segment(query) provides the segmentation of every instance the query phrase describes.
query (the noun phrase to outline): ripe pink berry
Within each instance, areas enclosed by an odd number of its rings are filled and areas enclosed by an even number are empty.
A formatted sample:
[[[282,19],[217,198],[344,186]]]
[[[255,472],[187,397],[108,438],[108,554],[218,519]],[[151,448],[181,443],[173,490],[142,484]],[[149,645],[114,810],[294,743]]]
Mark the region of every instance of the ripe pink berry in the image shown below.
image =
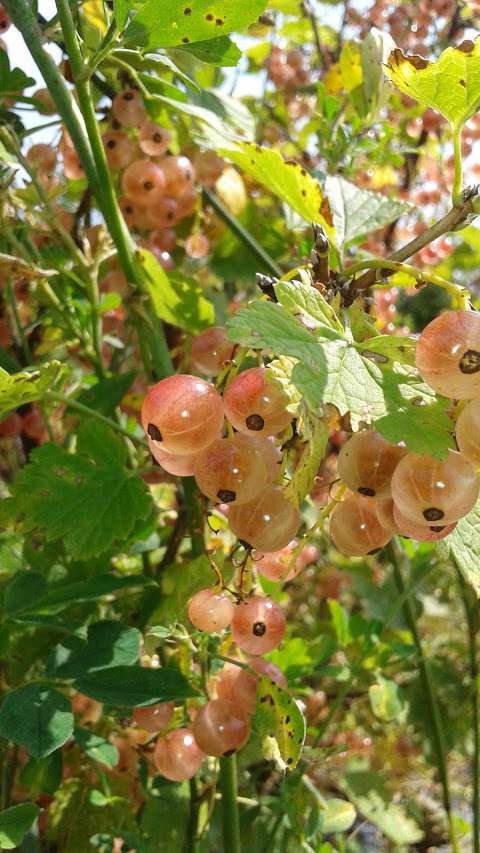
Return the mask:
[[[162,449],[169,453],[184,454],[191,454],[202,450],[218,437],[223,425],[223,405],[221,397],[212,385],[197,377],[184,374],[178,374],[166,378],[151,388],[145,398],[142,407],[142,424],[149,437],[158,442],[162,442]]]
[[[301,519],[299,511],[285,496],[281,486],[271,484],[267,484],[264,490],[255,498],[248,503],[237,506],[232,506],[229,515],[230,528],[238,538],[260,552],[267,553],[280,550],[288,544],[297,534]]]
[[[225,413],[229,421],[235,428],[244,433],[255,432],[264,436],[279,434],[289,425],[292,418],[291,414],[286,410],[288,399],[280,386],[275,382],[271,380],[269,374],[265,368],[251,368],[238,375],[227,387],[224,394]]]
[[[235,704],[227,700],[218,699],[209,701],[201,708],[196,717],[193,726],[193,732],[198,745],[206,754],[219,757],[232,754],[241,748],[248,739],[250,732],[250,727],[247,714]]]
[[[207,256],[210,248],[210,243],[205,234],[198,232],[190,235],[185,241],[185,251],[188,256],[193,259],[201,259]]]
[[[279,645],[283,639],[285,631],[285,618],[278,604],[265,597],[255,595],[236,605],[232,623],[232,638],[242,650],[248,654],[258,656],[271,651]]]
[[[216,683],[216,692],[219,699],[228,700],[248,714],[254,714],[256,709],[257,678],[246,670],[232,663],[226,663],[218,675]]]
[[[140,707],[134,708],[132,716],[135,723],[142,728],[149,732],[155,733],[164,729],[168,726],[173,716],[174,710],[174,702],[165,702],[146,707]]]
[[[171,138],[171,133],[166,129],[161,127],[153,121],[146,121],[141,125],[139,137],[139,146],[144,153],[150,156],[159,156],[165,153],[169,146]]]
[[[195,370],[206,375],[216,376],[220,373],[226,363],[232,358],[235,345],[227,340],[226,331],[225,327],[214,326],[200,333],[193,339],[192,343],[191,354],[192,366]]]
[[[273,663],[260,657],[251,657],[248,664],[260,675],[269,679],[281,687],[285,689],[287,688],[287,681],[284,674],[280,669],[280,668]]]
[[[212,633],[222,631],[231,624],[235,609],[233,604],[229,597],[223,592],[218,592],[211,588],[198,591],[191,599],[188,606],[188,616],[193,625],[200,630],[208,633]]]
[[[49,173],[53,171],[56,165],[57,158],[55,149],[51,145],[40,143],[31,146],[26,155],[26,159],[31,166],[40,171]]]
[[[157,739],[154,755],[154,760],[159,773],[169,780],[178,782],[187,780],[193,777],[199,769],[205,756],[204,752],[199,748],[192,730],[188,728],[180,728],[168,733],[165,737]]]
[[[139,127],[145,119],[145,109],[142,98],[138,90],[132,89],[127,89],[116,96],[112,103],[112,111],[115,118],[122,126],[129,127]]]
[[[156,462],[167,472],[175,476],[187,477],[193,475],[197,454],[172,454],[167,452],[149,437],[148,440],[149,449]]]
[[[164,173],[166,182],[165,193],[169,197],[178,199],[194,186],[195,180],[195,170],[193,165],[187,157],[183,156],[172,156],[163,157],[159,163]]]
[[[111,169],[116,170],[125,168],[134,160],[137,152],[137,147],[135,142],[131,139],[122,131],[112,130],[102,135],[102,139],[105,150],[108,163]]]
[[[151,161],[145,160],[134,160],[125,170],[122,177],[122,189],[126,196],[137,204],[149,207],[158,202],[162,197],[165,186],[165,179],[161,168],[156,164]]]

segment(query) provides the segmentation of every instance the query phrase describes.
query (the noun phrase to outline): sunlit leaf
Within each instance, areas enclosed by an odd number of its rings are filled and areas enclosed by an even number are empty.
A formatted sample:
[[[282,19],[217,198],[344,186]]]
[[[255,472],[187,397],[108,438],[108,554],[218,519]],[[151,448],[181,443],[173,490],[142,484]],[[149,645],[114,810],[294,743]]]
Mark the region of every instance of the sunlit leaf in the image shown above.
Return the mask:
[[[291,695],[277,684],[264,677],[259,677],[257,685],[257,708],[254,720],[254,728],[262,740],[264,757],[275,761],[280,770],[294,769],[299,761],[305,737],[306,730],[304,717],[298,705]]]

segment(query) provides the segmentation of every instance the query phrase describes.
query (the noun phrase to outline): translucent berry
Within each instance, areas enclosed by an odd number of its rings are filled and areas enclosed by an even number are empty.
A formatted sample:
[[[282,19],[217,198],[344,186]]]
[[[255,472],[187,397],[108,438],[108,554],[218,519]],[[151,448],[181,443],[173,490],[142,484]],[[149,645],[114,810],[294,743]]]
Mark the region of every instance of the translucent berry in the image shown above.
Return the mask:
[[[444,538],[456,527],[457,521],[447,525],[438,524],[440,525],[425,526],[424,524],[419,524],[404,516],[394,504],[393,513],[398,532],[404,537],[411,538],[420,542],[432,542],[440,540]]]
[[[116,96],[112,103],[112,112],[115,118],[122,126],[129,127],[139,127],[145,119],[145,109],[141,95],[136,89],[127,89]]]
[[[148,207],[158,202],[162,197],[165,185],[165,181],[163,173],[160,167],[151,161],[145,160],[134,160],[125,170],[122,177],[122,189],[126,196],[131,199],[137,204]]]
[[[194,186],[195,180],[195,170],[193,165],[187,157],[183,156],[166,156],[159,162],[164,173],[166,182],[165,193],[168,197],[178,199]]]
[[[471,400],[462,411],[456,423],[455,432],[457,444],[460,451],[466,458],[476,466],[480,466],[480,400]]]
[[[292,540],[289,544],[279,551],[263,554],[260,558],[255,560],[255,565],[261,575],[272,581],[289,581],[296,577],[301,570],[302,565],[294,561],[291,567],[289,568],[292,557],[292,553],[298,544],[297,540]]]
[[[290,423],[292,416],[286,409],[288,399],[280,386],[271,379],[265,368],[251,368],[238,375],[227,387],[224,394],[225,413],[231,424],[242,433],[255,432],[265,436],[278,434],[284,430]]]
[[[219,757],[232,754],[241,748],[248,739],[250,732],[250,727],[247,714],[234,703],[223,699],[210,700],[201,708],[196,717],[193,726],[193,731],[197,744],[206,754]]]
[[[231,507],[229,515],[229,523],[234,534],[241,540],[262,553],[277,551],[284,547],[294,538],[298,531],[300,524],[300,514],[298,509],[285,497],[281,486],[268,484],[264,490],[253,500],[246,504]]]
[[[418,341],[416,356],[417,367],[422,377],[436,392],[452,399],[468,399],[480,397],[480,314],[473,311],[448,311],[437,317],[425,327]]]
[[[165,702],[145,707],[138,707],[133,709],[133,719],[136,724],[147,731],[152,733],[160,731],[167,728],[173,716],[174,710],[174,702]]]
[[[197,485],[202,492],[213,501],[238,505],[247,503],[255,498],[265,487],[267,479],[266,468],[262,458],[254,446],[234,437],[217,439],[198,455],[194,472]]]
[[[406,518],[425,526],[449,524],[458,520],[472,509],[478,497],[479,485],[475,467],[458,452],[449,451],[447,459],[443,461],[411,453],[407,454],[397,466],[392,479],[392,497],[397,508]]]
[[[177,222],[193,213],[197,205],[198,199],[199,197],[194,186],[191,187],[191,188],[182,194],[180,198],[177,199]]]
[[[63,171],[66,178],[70,180],[80,180],[85,177],[85,173],[81,164],[80,159],[75,149],[66,149],[63,154]]]
[[[148,440],[149,449],[156,462],[167,472],[175,476],[187,477],[193,475],[197,454],[171,454],[162,449],[162,446],[149,437]]]
[[[281,449],[275,442],[275,436],[265,436],[259,435],[254,432],[243,433],[238,432],[237,438],[252,444],[262,457],[267,470],[267,482],[273,482],[277,481],[282,470],[282,453]]]
[[[26,155],[26,159],[31,166],[40,171],[49,173],[53,171],[56,165],[57,159],[56,151],[51,145],[40,143],[31,146]]]
[[[345,484],[353,491],[365,496],[374,497],[384,497],[389,495],[391,478],[397,464],[405,453],[405,449],[391,444],[384,439],[380,434],[373,430],[366,430],[355,434],[342,446],[338,458],[338,474]]]
[[[376,512],[375,501],[370,498],[354,495],[337,504],[330,517],[330,535],[333,543],[340,553],[349,556],[364,556],[375,551],[387,544],[391,537],[391,533],[380,524]]]
[[[54,99],[48,89],[44,88],[40,88],[34,92],[32,96],[39,105],[37,110],[42,114],[52,115],[58,112]],[[0,33],[1,31],[1,22],[0,24]]]
[[[224,327],[214,326],[198,334],[192,341],[191,356],[191,361],[193,369],[206,375],[215,376],[219,374],[226,363],[230,361],[233,355],[234,348],[234,344],[227,340],[226,330]]]
[[[188,256],[193,259],[201,259],[207,256],[210,248],[210,242],[206,236],[200,232],[196,232],[185,239],[185,251]]]
[[[148,209],[148,217],[149,227],[156,229],[163,229],[168,228],[174,225],[179,221],[178,208],[178,201],[172,198],[164,197],[159,199],[152,205]]]
[[[231,600],[225,593],[216,591],[212,587],[198,591],[191,599],[188,606],[188,616],[193,625],[200,630],[209,633],[215,633],[223,630],[231,624],[234,613],[234,606]]]
[[[223,405],[221,397],[212,385],[197,377],[184,374],[177,374],[161,381],[150,389],[144,400],[141,414],[143,427],[150,438],[162,445],[162,449],[169,453],[190,454],[200,451],[217,439],[223,426]]]
[[[154,755],[155,764],[160,774],[169,780],[178,782],[187,780],[193,777],[199,769],[205,756],[196,741],[193,730],[188,728],[179,728],[169,733],[164,737],[157,739]]]
[[[218,699],[226,699],[233,703],[247,714],[254,714],[256,709],[257,679],[255,676],[243,668],[231,663],[227,663],[218,675],[216,683],[216,691]]]
[[[119,199],[119,205],[126,223],[131,228],[137,228],[144,231],[150,227],[150,208],[146,208],[145,206],[135,203],[132,199],[124,197]]]
[[[398,528],[394,516],[394,505],[392,497],[380,499],[375,500],[375,509],[377,517],[381,525],[392,534],[398,533]]]
[[[265,597],[255,595],[236,605],[231,627],[232,638],[242,650],[248,654],[257,656],[270,652],[280,644],[283,639],[285,631],[285,618],[278,604]]]
[[[170,252],[176,247],[176,234],[173,228],[166,228],[162,229],[156,229],[151,232],[149,236],[149,241],[151,245],[155,246],[163,252]]]
[[[145,121],[140,128],[139,141],[139,146],[143,152],[150,156],[159,156],[165,153],[169,146],[171,139],[171,133],[167,130],[158,125],[152,121]]]
[[[108,163],[111,169],[116,170],[125,168],[134,160],[137,153],[137,147],[135,142],[127,136],[127,134],[121,131],[112,130],[102,135],[102,139],[105,150]]]

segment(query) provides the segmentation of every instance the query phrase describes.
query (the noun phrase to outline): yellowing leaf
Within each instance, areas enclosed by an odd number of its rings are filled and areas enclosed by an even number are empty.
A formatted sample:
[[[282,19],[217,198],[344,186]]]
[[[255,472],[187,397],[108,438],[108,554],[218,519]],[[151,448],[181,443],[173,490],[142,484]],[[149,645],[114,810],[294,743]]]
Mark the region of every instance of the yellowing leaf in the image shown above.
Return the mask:
[[[257,708],[254,720],[254,727],[262,739],[264,755],[267,759],[274,760],[280,770],[294,769],[300,757],[305,737],[305,721],[302,713],[297,703],[287,691],[265,677],[259,677],[257,688]]]
[[[343,88],[346,92],[350,92],[362,83],[363,77],[360,45],[352,41],[347,41],[344,45],[342,49],[339,62],[342,80],[342,84]]]
[[[99,30],[102,35],[104,35],[106,31],[105,17],[103,11],[103,3],[99,0],[87,0],[83,4],[82,10],[84,16],[93,27]]]
[[[343,87],[342,74],[341,68],[339,63],[336,63],[330,66],[323,79],[326,91],[330,94],[336,94],[341,91]]]
[[[441,113],[453,127],[461,127],[477,109],[480,102],[480,38],[464,41],[457,47],[450,47],[444,50],[436,62],[430,62],[417,55],[405,55],[398,47],[390,54],[385,73],[400,91],[417,101],[424,107],[430,107]]]
[[[25,371],[13,374],[9,374],[0,367],[0,417],[7,412],[20,406],[42,398],[58,384],[66,372],[66,367],[56,360],[42,366],[38,370],[31,372]]]
[[[324,218],[322,204],[323,198],[319,183],[298,163],[285,161],[278,151],[249,143],[243,143],[234,150],[230,149],[221,149],[219,153],[234,163],[244,172],[266,188],[291,207],[304,219],[309,223],[313,221],[323,224],[329,235],[333,231]]]
[[[221,175],[216,182],[215,187],[216,192],[220,199],[231,213],[235,216],[239,216],[247,204],[247,195],[244,182],[240,174],[232,167],[228,167],[223,170]]]

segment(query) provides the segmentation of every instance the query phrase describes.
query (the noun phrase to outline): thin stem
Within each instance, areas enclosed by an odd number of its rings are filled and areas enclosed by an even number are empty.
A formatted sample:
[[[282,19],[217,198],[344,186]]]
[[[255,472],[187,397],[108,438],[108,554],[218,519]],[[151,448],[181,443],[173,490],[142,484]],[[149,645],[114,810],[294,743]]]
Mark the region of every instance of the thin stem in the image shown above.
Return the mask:
[[[368,259],[351,265],[344,270],[344,275],[349,278],[353,276],[358,272],[366,269],[377,270],[377,275],[381,278],[386,270],[390,274],[394,272],[402,272],[412,277],[420,283],[430,283],[445,290],[452,300],[453,307],[458,308],[468,308],[470,298],[470,294],[468,290],[440,276],[430,273],[426,270],[421,270],[410,264],[386,259]]]
[[[413,256],[425,246],[444,234],[460,229],[466,224],[475,212],[479,191],[477,187],[464,189],[459,205],[454,207],[442,218],[401,248],[390,254],[386,260],[395,261],[404,261]],[[352,289],[359,290],[369,288],[375,281],[376,275],[375,271],[369,271],[352,283]]]
[[[185,477],[182,481],[185,509],[188,526],[190,531],[192,556],[195,557],[201,556],[204,552],[203,519],[199,493],[196,487],[195,480],[191,477]]]
[[[462,130],[461,127],[453,129],[453,141],[454,163],[454,178],[452,190],[452,202],[453,206],[461,204],[463,183],[462,161],[461,144],[461,134]]]
[[[119,424],[91,408],[79,402],[73,398],[62,394],[58,392],[48,392],[47,397],[52,400],[67,405],[80,413],[93,418],[103,423],[113,430],[123,435],[140,446],[148,447],[147,442],[142,438],[136,436]]]
[[[474,748],[473,765],[472,769],[473,781],[472,807],[474,824],[473,831],[473,853],[480,853],[480,705],[479,682],[479,672],[477,650],[478,616],[479,612],[478,602],[468,586],[458,566],[456,566],[458,578],[464,606],[468,629],[468,638],[471,700]]]
[[[238,785],[237,772],[236,755],[234,754],[229,756],[225,756],[220,759],[220,770],[219,785],[222,796],[222,828],[224,853],[241,853],[241,846],[237,790]]]
[[[205,201],[209,204],[235,235],[239,238],[254,257],[272,274],[277,277],[281,277],[282,273],[281,269],[271,257],[255,239],[227,209],[223,205],[217,197],[204,187],[203,194]]]
[[[190,794],[190,809],[189,818],[186,830],[186,834],[184,848],[184,853],[195,853],[197,845],[198,824],[199,810],[199,801],[196,781],[194,776],[189,782]]]
[[[32,364],[32,355],[19,314],[11,277],[7,282],[7,297],[12,314],[15,327],[26,366]]]
[[[433,745],[435,750],[437,767],[442,788],[443,798],[443,803],[447,818],[452,849],[456,853],[460,853],[459,845],[452,813],[450,789],[449,785],[447,768],[443,726],[437,701],[428,661],[424,654],[420,634],[417,626],[415,609],[410,597],[406,596],[403,607],[405,619],[416,646],[419,672],[431,727]],[[401,566],[401,558],[397,544],[393,541],[384,550],[392,565],[394,578],[400,596],[405,596],[406,588]]]

